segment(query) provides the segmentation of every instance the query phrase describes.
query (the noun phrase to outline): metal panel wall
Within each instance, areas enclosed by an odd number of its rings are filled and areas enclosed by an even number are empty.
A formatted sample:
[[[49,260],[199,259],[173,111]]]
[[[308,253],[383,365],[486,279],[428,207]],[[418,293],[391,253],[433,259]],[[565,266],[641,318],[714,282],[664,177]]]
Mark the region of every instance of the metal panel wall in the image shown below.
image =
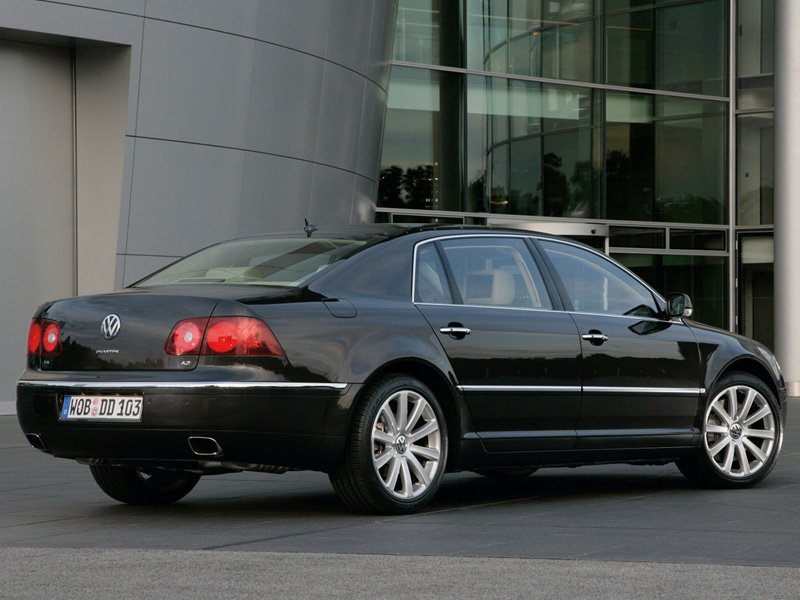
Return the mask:
[[[23,369],[26,333],[35,307],[46,300],[72,295],[75,283],[73,172],[72,67],[71,51],[65,49],[13,42],[0,42],[0,189],[0,315],[0,410],[0,414],[12,411],[16,379]]]

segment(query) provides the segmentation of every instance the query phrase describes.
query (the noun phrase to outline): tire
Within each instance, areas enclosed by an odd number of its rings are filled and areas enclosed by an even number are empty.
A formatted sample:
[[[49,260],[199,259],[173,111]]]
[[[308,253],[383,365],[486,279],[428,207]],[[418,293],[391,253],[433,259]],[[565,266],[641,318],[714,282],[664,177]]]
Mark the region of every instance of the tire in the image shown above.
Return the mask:
[[[161,470],[157,469],[145,470],[129,467],[105,466],[90,466],[91,472],[99,487],[110,497],[124,503],[136,505],[165,505],[173,503],[181,499],[192,490],[200,479],[200,475],[186,472]]]
[[[518,480],[527,478],[538,470],[537,468],[502,468],[498,469],[479,469],[474,471],[475,473],[488,478],[499,480]]]
[[[692,456],[677,462],[678,469],[690,480],[699,485],[720,488],[738,488],[751,486],[764,479],[774,467],[782,444],[783,420],[781,409],[774,394],[762,380],[748,373],[733,372],[722,377],[711,393],[703,414],[701,446]]]
[[[356,407],[343,461],[329,476],[334,489],[345,504],[357,512],[380,514],[405,514],[417,511],[431,500],[439,487],[445,470],[447,455],[447,436],[446,423],[439,403],[429,388],[416,378],[403,375],[394,375],[380,379],[366,389],[362,400]]]

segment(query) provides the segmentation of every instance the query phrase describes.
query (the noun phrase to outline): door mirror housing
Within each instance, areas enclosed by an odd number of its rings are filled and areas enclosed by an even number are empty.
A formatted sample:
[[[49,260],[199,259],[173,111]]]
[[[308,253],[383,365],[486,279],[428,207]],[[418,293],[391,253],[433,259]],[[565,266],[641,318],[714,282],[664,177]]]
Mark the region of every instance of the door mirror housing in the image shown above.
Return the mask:
[[[667,314],[668,318],[673,318],[677,317],[682,318],[690,318],[693,313],[693,306],[691,300],[687,294],[683,293],[671,293],[667,295]]]

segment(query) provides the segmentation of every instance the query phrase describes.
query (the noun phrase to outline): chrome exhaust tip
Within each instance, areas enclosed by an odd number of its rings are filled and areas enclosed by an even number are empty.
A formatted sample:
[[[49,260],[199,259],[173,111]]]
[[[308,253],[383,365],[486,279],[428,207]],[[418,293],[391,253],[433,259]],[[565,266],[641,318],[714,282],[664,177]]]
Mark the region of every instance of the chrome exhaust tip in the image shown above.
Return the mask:
[[[43,440],[39,434],[35,433],[29,433],[25,435],[29,443],[35,448],[46,453],[47,449],[45,445]]]
[[[191,450],[196,456],[210,457],[217,457],[223,455],[223,451],[220,445],[214,438],[201,436],[190,436],[188,439],[188,443]]]

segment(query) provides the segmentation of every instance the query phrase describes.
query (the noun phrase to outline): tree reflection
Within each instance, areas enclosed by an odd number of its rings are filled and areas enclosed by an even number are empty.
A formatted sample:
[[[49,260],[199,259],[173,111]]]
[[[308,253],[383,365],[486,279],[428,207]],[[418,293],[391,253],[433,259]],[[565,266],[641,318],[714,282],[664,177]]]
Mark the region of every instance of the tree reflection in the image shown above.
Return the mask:
[[[383,207],[395,208],[428,209],[434,208],[434,176],[433,165],[420,165],[404,170],[395,164],[381,170],[379,185],[379,205]]]

